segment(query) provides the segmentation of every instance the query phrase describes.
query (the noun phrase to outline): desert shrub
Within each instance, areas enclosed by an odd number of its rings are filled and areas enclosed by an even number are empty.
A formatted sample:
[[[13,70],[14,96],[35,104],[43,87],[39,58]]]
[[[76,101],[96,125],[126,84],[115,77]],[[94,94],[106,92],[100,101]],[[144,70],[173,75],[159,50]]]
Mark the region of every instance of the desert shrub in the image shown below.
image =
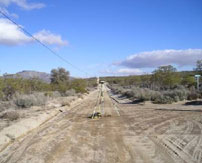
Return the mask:
[[[0,112],[1,112],[7,109],[7,108],[3,102],[1,102],[0,105]]]
[[[70,106],[70,104],[67,100],[63,99],[61,102],[61,106]]]
[[[7,100],[11,99],[13,95],[17,92],[23,94],[27,94],[31,93],[35,91],[50,91],[51,89],[50,84],[44,82],[39,80],[40,79],[23,79],[19,77],[15,78],[10,78],[5,76],[4,78],[0,78],[0,92],[3,92],[4,94],[4,99]]]
[[[161,96],[162,96],[162,93],[158,91],[152,91],[151,94],[151,101],[154,101]]]
[[[152,100],[153,95],[154,97],[158,96],[156,92],[156,91],[151,90],[147,88],[143,89],[141,89],[140,92],[140,99],[145,100],[143,101],[148,101]]]
[[[141,88],[133,86],[128,86],[122,87],[115,85],[117,86],[111,86],[112,89],[114,93],[122,94],[122,95],[132,99],[135,100],[149,101],[153,101],[155,103],[163,104],[181,101],[187,99],[188,93],[189,95],[189,90],[188,90],[184,87],[179,85],[175,87],[176,88],[172,90],[160,91],[156,91],[146,88]]]
[[[14,110],[10,110],[5,112],[1,115],[1,118],[7,119],[11,121],[12,121],[16,120],[20,118],[20,114],[16,111]]]
[[[67,90],[65,93],[65,96],[75,96],[76,95],[76,91],[73,89],[69,89],[71,90]]]
[[[180,89],[177,89],[173,90],[165,91],[164,90],[163,95],[166,96],[170,97],[173,101],[174,102],[182,101],[183,100],[187,99],[188,91],[186,90]]]
[[[92,88],[94,88],[98,86],[97,82],[97,78],[88,78],[86,79],[85,79],[87,83],[87,87]]]
[[[175,102],[181,101],[180,100],[179,96],[174,96],[173,99],[174,103]]]
[[[70,88],[74,89],[76,92],[77,93],[86,93],[87,91],[86,90],[87,84],[85,80],[83,79],[75,79],[71,82],[70,87]]]
[[[0,90],[0,100],[3,100],[4,96],[3,92]]]
[[[65,93],[69,88],[69,83],[61,82],[62,83],[55,84],[51,84],[52,86],[52,90],[54,91],[58,91],[63,97],[65,94]]]
[[[47,97],[52,97],[53,96],[53,92],[49,91],[47,92],[46,92],[43,94]]]
[[[124,96],[125,96],[129,98],[134,97],[134,92],[131,90],[120,90],[119,93],[120,93]]]
[[[61,97],[61,96],[60,92],[56,91],[47,91],[49,92],[45,92],[44,94],[46,97],[53,98]]]
[[[33,106],[34,97],[33,97],[26,95],[22,95],[21,97],[17,97],[16,101],[15,99],[15,104],[19,107],[24,108],[28,108],[32,106]]]
[[[79,94],[78,92],[77,97],[83,99],[83,96],[80,92]]]
[[[9,85],[8,85],[4,87],[2,91],[3,91],[4,96],[4,100],[10,100],[14,94],[15,94],[16,90],[13,86]]]
[[[0,101],[0,112],[2,112],[9,109],[10,107],[14,108],[15,106],[15,104],[11,101]]]
[[[153,95],[155,95],[156,91],[153,91],[149,89],[145,88],[131,87],[131,89],[124,94],[125,96],[130,97],[134,99],[138,99],[144,101],[146,101],[151,100]]]
[[[158,104],[170,104],[175,101],[171,98],[171,97],[163,95],[160,96],[153,101],[153,103]]]
[[[116,88],[112,91],[116,94],[119,94],[123,92],[123,88],[122,90],[118,88]]]
[[[174,89],[174,94],[179,97],[180,102],[181,101],[187,99],[188,93],[189,95],[189,89],[188,91],[185,87],[181,86],[178,86],[178,88]]]
[[[202,99],[202,92],[201,90],[198,94],[199,97],[198,98]]]
[[[124,91],[128,91],[124,89],[124,88],[117,85],[113,85],[108,87],[113,90],[111,91],[115,94],[123,94],[126,92]]]
[[[24,108],[28,108],[32,106],[40,106],[45,105],[46,101],[47,101],[47,97],[42,93],[33,93],[35,94],[23,95],[17,95],[14,100],[15,104],[19,107]]]
[[[52,94],[53,99],[54,98],[61,97],[61,96],[60,92],[56,91],[53,91]]]
[[[183,87],[179,87],[173,90],[161,91],[154,91],[147,88],[137,88],[132,90],[135,90],[135,98],[141,99],[142,100],[147,101],[149,100],[154,101],[158,103],[169,103],[181,101],[187,99],[187,96],[189,91],[187,90]]]
[[[199,96],[197,93],[193,92],[192,92],[188,95],[187,100],[197,100],[197,99]]]

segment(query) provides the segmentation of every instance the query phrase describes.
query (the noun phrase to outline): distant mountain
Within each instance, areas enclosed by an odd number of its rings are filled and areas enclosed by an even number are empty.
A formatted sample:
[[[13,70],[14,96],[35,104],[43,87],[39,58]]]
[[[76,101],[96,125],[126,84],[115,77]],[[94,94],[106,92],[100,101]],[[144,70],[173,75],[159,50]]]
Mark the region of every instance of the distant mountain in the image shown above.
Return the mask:
[[[51,83],[50,82],[50,76],[51,78],[50,74],[44,72],[30,71],[21,71],[23,72],[19,72],[15,74],[4,74],[4,77],[7,78],[16,78],[20,77],[24,79],[28,79],[37,78],[45,82]]]

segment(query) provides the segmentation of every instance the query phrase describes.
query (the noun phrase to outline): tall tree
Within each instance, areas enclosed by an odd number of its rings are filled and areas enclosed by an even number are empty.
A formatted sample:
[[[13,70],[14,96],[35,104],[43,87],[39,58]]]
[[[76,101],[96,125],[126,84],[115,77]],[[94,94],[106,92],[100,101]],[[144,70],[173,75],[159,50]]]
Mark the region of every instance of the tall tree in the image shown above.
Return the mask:
[[[170,88],[174,86],[175,85],[180,83],[180,78],[178,74],[176,73],[177,71],[177,69],[170,65],[166,66],[161,66],[153,72],[152,79],[151,79],[154,84],[163,88]]]
[[[54,84],[68,83],[69,81],[69,71],[67,71],[63,68],[60,68],[56,69],[52,69],[51,72],[51,83]]]

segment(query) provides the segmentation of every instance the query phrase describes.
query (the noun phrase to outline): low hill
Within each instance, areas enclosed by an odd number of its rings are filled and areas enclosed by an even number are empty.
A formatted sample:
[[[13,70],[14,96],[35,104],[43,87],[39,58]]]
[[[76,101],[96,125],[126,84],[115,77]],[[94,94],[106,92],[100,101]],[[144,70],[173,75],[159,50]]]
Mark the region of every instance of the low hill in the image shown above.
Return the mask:
[[[23,72],[19,72],[15,74],[4,74],[4,77],[7,78],[17,78],[19,77],[24,79],[28,79],[37,78],[45,82],[51,83],[50,82],[50,77],[51,77],[49,73],[42,72],[32,71],[21,71]]]

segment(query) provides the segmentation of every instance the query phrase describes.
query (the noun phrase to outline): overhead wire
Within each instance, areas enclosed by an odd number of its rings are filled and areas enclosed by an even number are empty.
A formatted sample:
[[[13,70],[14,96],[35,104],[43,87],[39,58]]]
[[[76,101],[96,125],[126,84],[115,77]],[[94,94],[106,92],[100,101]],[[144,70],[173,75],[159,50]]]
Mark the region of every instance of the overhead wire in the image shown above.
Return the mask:
[[[86,76],[86,74],[89,75],[88,72],[85,71],[76,66],[61,56],[45,44],[35,37],[27,30],[21,26],[13,20],[6,14],[2,11],[0,9],[0,13],[7,19],[15,25],[20,29],[26,34],[29,36],[37,42],[42,46],[48,50],[54,55],[64,62],[76,69],[76,70],[85,74]]]

